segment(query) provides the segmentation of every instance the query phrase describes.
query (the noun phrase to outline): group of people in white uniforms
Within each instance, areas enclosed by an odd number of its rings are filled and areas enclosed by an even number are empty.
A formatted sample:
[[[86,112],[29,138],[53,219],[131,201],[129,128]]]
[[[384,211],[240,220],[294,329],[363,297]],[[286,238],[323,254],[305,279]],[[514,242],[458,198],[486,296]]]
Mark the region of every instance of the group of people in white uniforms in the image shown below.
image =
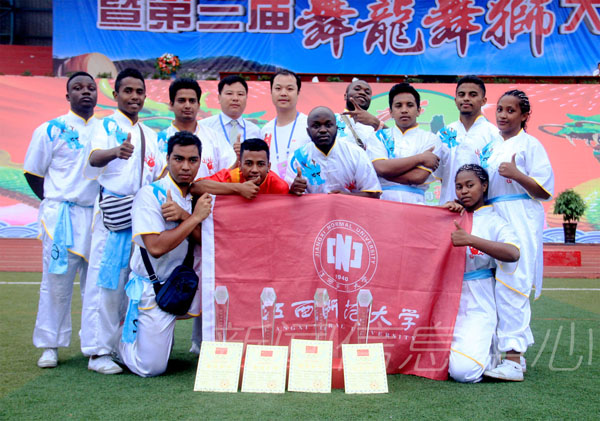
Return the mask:
[[[301,81],[293,72],[280,71],[271,78],[272,98],[278,116],[262,128],[261,136],[269,143],[274,172],[282,172],[294,194],[318,192],[349,193],[409,203],[424,204],[423,193],[435,178],[442,178],[442,197],[457,197],[447,173],[467,163],[478,163],[490,170],[489,196],[496,208],[506,208],[501,216],[511,220],[511,210],[516,206],[526,206],[538,212],[529,225],[515,228],[520,235],[521,261],[514,275],[496,283],[515,294],[521,293],[522,301],[503,319],[498,304],[498,318],[509,321],[505,332],[498,322],[498,350],[521,355],[533,341],[529,329],[527,278],[541,278],[541,235],[543,212],[539,200],[550,196],[553,189],[552,171],[548,159],[542,166],[539,151],[529,151],[528,147],[542,149],[540,142],[520,141],[531,137],[523,132],[510,136],[511,141],[501,141],[503,130],[495,129],[481,114],[481,107],[485,102],[485,86],[472,76],[458,82],[456,102],[462,119],[444,128],[436,136],[419,128],[416,121],[420,111],[420,96],[408,83],[394,86],[389,94],[390,109],[395,125],[382,130],[375,117],[365,119],[360,113],[366,111],[362,106],[370,104],[370,94],[352,98],[353,86],[359,91],[365,91],[366,82],[356,81],[349,85],[345,95],[347,110],[338,116],[325,107],[318,107],[308,117],[296,110]],[[256,126],[242,118],[239,110],[244,108],[247,86],[243,80],[224,80],[218,85],[223,112],[201,123],[196,121],[201,91],[188,81],[170,93],[170,106],[176,116],[176,122],[156,138],[151,129],[143,128],[146,140],[144,179],[140,181],[140,126],[136,114],[143,108],[144,80],[128,75],[135,86],[121,93],[117,85],[115,95],[120,110],[100,124],[100,135],[84,147],[89,157],[85,173],[89,176],[96,175],[106,194],[121,196],[133,193],[164,175],[166,140],[182,130],[197,134],[202,141],[202,160],[199,165],[198,177],[208,176],[236,164],[235,143]],[[125,259],[106,259],[106,242],[111,236],[97,213],[93,226],[97,238],[92,240],[90,268],[86,290],[90,289],[89,299],[84,298],[84,313],[82,327],[82,351],[90,357],[90,369],[97,367],[96,360],[111,355],[118,342],[119,325],[113,322],[124,317],[124,299],[98,297],[123,296],[129,270],[121,265]],[[512,168],[503,174],[509,149],[524,154],[512,162],[540,186],[544,194],[526,187],[519,189],[521,177],[506,180]],[[123,238],[109,242],[110,256],[125,256],[128,250],[122,235],[112,236]],[[120,276],[109,281],[98,276],[101,265]],[[521,237],[534,232],[536,240],[524,245]],[[104,314],[112,306],[116,315],[113,320]],[[507,308],[516,301],[507,295]],[[496,179],[501,180],[503,188],[496,187]],[[530,266],[521,263],[527,255]],[[520,320],[521,328],[515,329],[516,319]],[[528,193],[535,198],[526,199],[523,195]],[[132,176],[118,178],[123,172]],[[510,338],[521,333],[522,339]],[[529,111],[523,111],[524,121]],[[95,331],[88,326],[100,326]],[[98,151],[112,151],[104,155]]]

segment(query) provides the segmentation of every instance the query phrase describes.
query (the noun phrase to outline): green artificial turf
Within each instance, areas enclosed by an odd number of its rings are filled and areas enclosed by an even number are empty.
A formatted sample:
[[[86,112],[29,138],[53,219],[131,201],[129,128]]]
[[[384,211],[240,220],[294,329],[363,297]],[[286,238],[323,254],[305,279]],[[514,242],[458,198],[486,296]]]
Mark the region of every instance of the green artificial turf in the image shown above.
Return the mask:
[[[73,344],[69,349],[59,349],[59,366],[54,369],[40,369],[35,365],[40,353],[30,342],[37,306],[39,285],[0,285],[0,419],[83,419],[87,420],[208,419],[477,419],[600,419],[600,358],[594,355],[593,341],[600,339],[600,291],[549,291],[533,304],[532,328],[537,342],[527,353],[528,371],[523,383],[488,382],[472,385],[459,384],[452,381],[440,382],[412,376],[388,375],[389,393],[382,395],[345,395],[343,390],[335,390],[330,394],[311,394],[287,392],[282,395],[236,393],[230,394],[193,392],[197,357],[188,352],[192,321],[178,321],[175,334],[176,341],[167,373],[160,377],[143,379],[129,373],[109,376],[87,371],[87,360],[79,351],[80,298],[76,296],[73,302]],[[544,287],[600,288],[600,280],[548,280]],[[31,281],[39,281],[40,273],[0,273],[0,282]],[[74,294],[79,294],[79,287],[75,285]]]

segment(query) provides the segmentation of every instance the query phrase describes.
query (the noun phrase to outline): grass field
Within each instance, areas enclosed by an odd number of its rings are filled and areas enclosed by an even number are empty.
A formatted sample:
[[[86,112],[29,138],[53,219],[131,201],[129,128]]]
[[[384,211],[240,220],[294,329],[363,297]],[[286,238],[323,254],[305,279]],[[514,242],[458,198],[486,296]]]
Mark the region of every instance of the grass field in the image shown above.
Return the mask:
[[[458,384],[452,381],[440,382],[412,376],[388,375],[389,393],[384,395],[345,395],[342,389],[326,395],[287,392],[283,395],[229,394],[192,392],[197,358],[188,352],[192,321],[181,321],[177,324],[175,345],[167,373],[157,378],[143,379],[129,373],[112,376],[101,375],[87,370],[87,360],[79,352],[79,340],[75,334],[70,349],[59,349],[59,366],[54,369],[38,369],[35,363],[41,352],[33,347],[31,338],[37,307],[39,285],[13,282],[40,282],[40,273],[1,273],[0,281],[0,419],[32,420],[37,419],[135,420],[140,419],[369,419],[600,419],[600,280],[566,279],[546,279],[543,296],[533,304],[532,328],[537,342],[527,353],[528,369],[524,383],[483,382],[475,385]],[[76,296],[72,311],[74,333],[79,330],[81,300]],[[77,285],[74,290],[75,296],[80,292]]]

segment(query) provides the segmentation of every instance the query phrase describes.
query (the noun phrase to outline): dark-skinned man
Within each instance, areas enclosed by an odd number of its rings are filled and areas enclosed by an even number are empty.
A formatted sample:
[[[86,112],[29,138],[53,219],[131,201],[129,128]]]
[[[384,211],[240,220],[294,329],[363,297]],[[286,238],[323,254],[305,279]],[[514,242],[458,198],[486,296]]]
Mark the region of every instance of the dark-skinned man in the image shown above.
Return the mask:
[[[79,272],[81,294],[85,288],[90,248],[93,207],[99,188],[97,181],[85,179],[82,174],[87,157],[86,148],[95,134],[102,130],[100,121],[93,117],[97,99],[97,86],[92,76],[84,72],[76,72],[68,79],[66,100],[71,104],[69,113],[43,124],[34,133],[26,155],[24,164],[25,176],[32,189],[42,201],[39,210],[39,232],[43,247],[43,269],[38,311],[33,336],[34,347],[45,349],[37,363],[40,368],[55,368],[58,363],[57,347],[69,347],[71,334],[71,300],[75,275]]]
[[[100,197],[115,199],[126,197],[132,198],[142,186],[151,183],[160,177],[166,164],[158,148],[156,133],[139,121],[138,115],[143,109],[146,93],[144,78],[138,70],[127,68],[117,75],[113,95],[118,107],[114,114],[102,120],[104,131],[92,141],[85,173],[88,177],[96,177],[101,186]],[[87,369],[104,374],[119,374],[122,370],[109,356],[117,349],[119,327],[124,315],[126,299],[124,287],[129,274],[128,262],[131,248],[131,227],[118,230],[107,228],[107,220],[97,202],[92,227],[92,240],[87,282],[82,308],[81,347],[83,354],[90,357]],[[130,215],[130,209],[126,207],[121,214]]]
[[[335,115],[328,107],[316,107],[310,113],[307,120],[307,132],[312,142],[296,150],[292,156],[287,171],[286,180],[290,186],[290,192],[297,195],[305,193],[338,193],[377,198],[381,195],[381,188],[375,172],[366,152],[353,143],[345,141],[336,141],[337,129]]]
[[[336,114],[336,120],[338,128],[338,138],[351,141],[355,143],[364,149],[367,149],[369,143],[375,141],[375,131],[383,128],[383,124],[379,119],[368,112],[369,107],[371,103],[372,93],[370,85],[366,82],[362,80],[355,80],[349,84],[344,95],[344,99],[346,104],[346,108],[342,114]]]

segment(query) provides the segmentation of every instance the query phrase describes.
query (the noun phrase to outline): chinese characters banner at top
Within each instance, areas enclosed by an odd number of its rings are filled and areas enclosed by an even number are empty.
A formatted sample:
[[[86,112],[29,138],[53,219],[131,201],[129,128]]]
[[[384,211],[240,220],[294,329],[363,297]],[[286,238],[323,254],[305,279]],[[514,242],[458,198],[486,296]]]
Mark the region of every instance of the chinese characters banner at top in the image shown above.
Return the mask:
[[[600,0],[437,0],[433,1],[395,0],[354,1],[350,0],[253,0],[243,1],[195,0],[83,0],[90,3],[89,7],[68,7],[74,0],[55,2],[55,30],[59,26],[56,20],[82,22],[81,32],[87,40],[79,43],[70,38],[71,54],[64,38],[56,35],[66,31],[55,31],[55,49],[63,56],[81,54],[83,46],[113,58],[141,58],[151,50],[154,57],[163,53],[165,48],[185,59],[224,56],[235,56],[265,64],[286,67],[299,71],[337,72],[346,68],[356,69],[351,73],[443,73],[464,72],[465,59],[474,59],[482,71],[474,72],[500,74],[529,73],[528,62],[533,63],[534,74],[588,74],[600,59]],[[136,37],[136,33],[144,33],[143,40],[152,42],[117,42],[119,37]],[[515,55],[526,61],[518,73],[513,70]],[[403,57],[402,64],[388,62],[395,57]],[[428,71],[427,65],[437,63],[434,71]],[[114,51],[125,46],[132,51]],[[82,24],[91,19],[94,27]]]

